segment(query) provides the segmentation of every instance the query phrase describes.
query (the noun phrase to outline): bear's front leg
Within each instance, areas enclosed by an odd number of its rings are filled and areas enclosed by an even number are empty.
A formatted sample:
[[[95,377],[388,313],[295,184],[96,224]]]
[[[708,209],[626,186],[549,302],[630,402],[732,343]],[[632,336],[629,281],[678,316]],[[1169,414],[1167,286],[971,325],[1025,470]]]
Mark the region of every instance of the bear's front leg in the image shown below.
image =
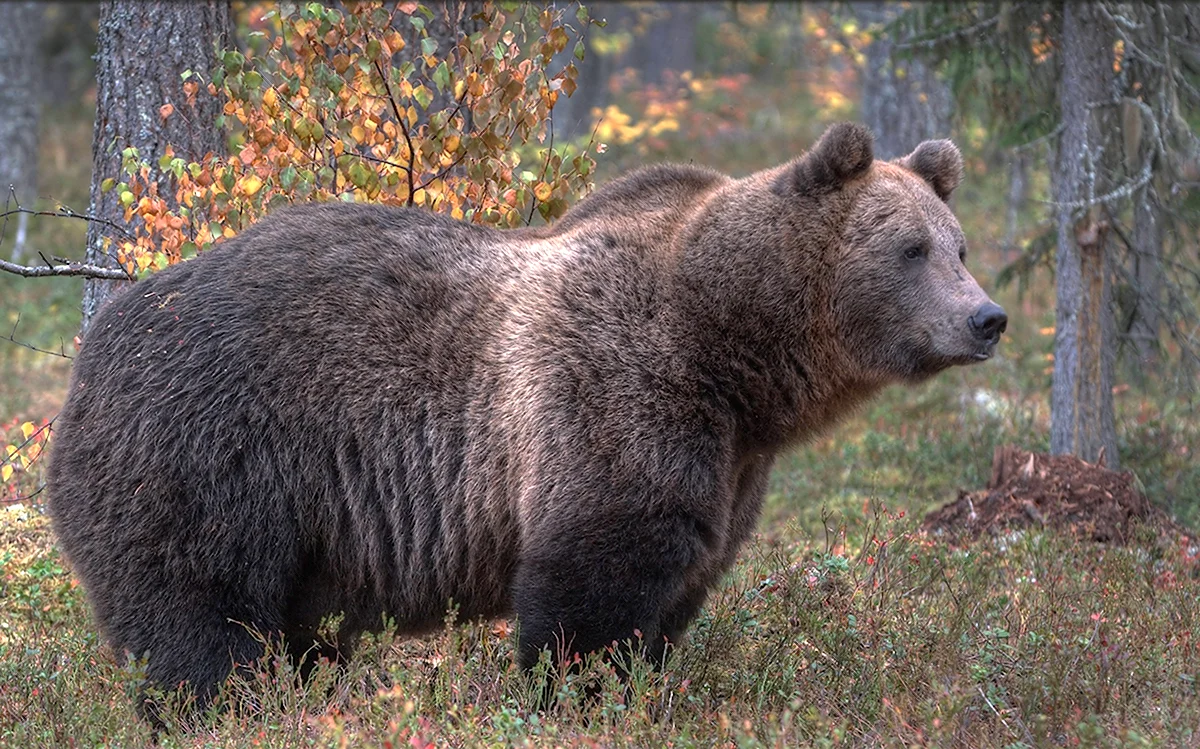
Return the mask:
[[[665,648],[664,635],[678,635],[678,631],[665,632],[664,627],[678,630],[675,614],[682,600],[689,597],[686,585],[689,571],[703,562],[710,533],[703,522],[686,513],[649,512],[609,505],[596,512],[582,513],[578,506],[564,510],[562,518],[546,518],[526,541],[515,580],[514,601],[521,629],[517,660],[526,670],[535,665],[542,650],[549,649],[556,661],[587,654],[640,635],[648,657],[661,661]]]

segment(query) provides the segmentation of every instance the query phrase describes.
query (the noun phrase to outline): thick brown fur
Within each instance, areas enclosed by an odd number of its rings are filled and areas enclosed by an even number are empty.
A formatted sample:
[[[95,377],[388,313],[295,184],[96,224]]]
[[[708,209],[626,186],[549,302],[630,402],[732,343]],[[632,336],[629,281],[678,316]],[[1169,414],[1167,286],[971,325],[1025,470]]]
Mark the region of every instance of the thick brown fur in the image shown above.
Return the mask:
[[[978,334],[976,313],[989,301],[961,264],[962,233],[944,201],[961,175],[961,158],[948,142],[918,147],[914,162],[874,163],[866,129],[839,124],[808,153],[788,164],[736,180],[706,169],[667,165],[637,171],[599,190],[551,227],[497,232],[420,211],[335,203],[285,208],[211,251],[137,283],[104,306],[84,341],[57,426],[49,484],[54,527],[88,594],[100,627],[117,652],[148,657],[149,681],[168,688],[186,681],[206,700],[230,671],[263,652],[251,630],[280,634],[296,649],[343,647],[390,615],[403,633],[438,627],[452,602],[462,618],[519,616],[519,661],[529,667],[544,647],[587,653],[640,632],[655,656],[685,629],[755,526],[772,461],[780,449],[811,436],[888,383],[914,380],[989,355],[1003,325]],[[317,637],[323,616],[344,612],[337,644]]]

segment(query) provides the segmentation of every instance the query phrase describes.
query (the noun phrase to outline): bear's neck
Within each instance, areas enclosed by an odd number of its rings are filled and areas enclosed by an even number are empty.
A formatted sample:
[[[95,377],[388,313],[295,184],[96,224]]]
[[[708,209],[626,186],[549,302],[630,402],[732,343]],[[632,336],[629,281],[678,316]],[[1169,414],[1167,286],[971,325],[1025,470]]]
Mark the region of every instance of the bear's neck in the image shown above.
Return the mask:
[[[737,183],[719,191],[694,212],[674,249],[672,298],[682,355],[688,359],[683,370],[691,373],[706,398],[724,408],[745,450],[775,450],[819,434],[883,386],[865,377],[840,341],[833,316],[833,267],[829,261],[837,240],[828,241],[828,220],[814,218],[808,227],[786,223],[795,213],[773,204],[781,199],[760,183],[756,186]]]

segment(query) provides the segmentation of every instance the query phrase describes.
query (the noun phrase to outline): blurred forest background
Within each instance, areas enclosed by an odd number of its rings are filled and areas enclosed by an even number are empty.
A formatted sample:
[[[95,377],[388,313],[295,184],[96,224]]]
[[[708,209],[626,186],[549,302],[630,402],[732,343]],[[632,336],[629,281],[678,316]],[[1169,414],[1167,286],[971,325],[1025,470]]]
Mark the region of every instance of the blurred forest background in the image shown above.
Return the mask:
[[[71,275],[69,262],[142,274],[189,257],[284,201],[348,199],[419,205],[501,227],[553,220],[591,187],[639,165],[659,161],[697,162],[739,176],[798,156],[832,121],[861,120],[873,128],[878,158],[902,157],[924,139],[950,137],[963,149],[967,175],[952,204],[969,238],[968,267],[1009,313],[1009,327],[994,361],[947,373],[916,389],[892,389],[831,434],[780,459],[770,492],[763,534],[801,556],[820,546],[821,574],[846,573],[854,586],[876,579],[866,568],[831,563],[867,546],[882,517],[912,519],[988,481],[995,448],[1008,443],[1128,469],[1154,504],[1186,525],[1200,526],[1199,379],[1200,353],[1200,7],[1159,2],[597,2],[553,7],[454,0],[445,4],[401,2],[354,14],[354,3],[0,3],[0,259],[11,272],[0,275],[0,505],[38,504],[41,452],[62,399],[77,336],[113,281]],[[958,737],[987,736],[987,722],[1022,746],[1044,733],[1020,714],[1060,715],[1032,691],[1043,665],[977,677],[945,719]],[[1143,692],[1128,683],[1116,691],[1102,673],[1093,684],[1098,728],[1133,725]],[[963,629],[973,646],[945,663],[999,669],[995,632],[1018,629]],[[1085,697],[1078,643],[1059,649],[1062,707]],[[1195,668],[1181,665],[1142,680],[1175,685],[1196,717]],[[877,701],[869,718],[825,711],[820,718],[867,736],[892,709]],[[918,710],[891,726],[928,735],[944,720]],[[1088,633],[1098,620],[1085,607],[1055,628]],[[1174,626],[1196,630],[1194,594],[1185,617],[1173,608]],[[53,265],[66,270],[60,278],[23,278]],[[821,692],[813,704],[838,705],[839,695]],[[14,576],[17,556],[0,553]]]

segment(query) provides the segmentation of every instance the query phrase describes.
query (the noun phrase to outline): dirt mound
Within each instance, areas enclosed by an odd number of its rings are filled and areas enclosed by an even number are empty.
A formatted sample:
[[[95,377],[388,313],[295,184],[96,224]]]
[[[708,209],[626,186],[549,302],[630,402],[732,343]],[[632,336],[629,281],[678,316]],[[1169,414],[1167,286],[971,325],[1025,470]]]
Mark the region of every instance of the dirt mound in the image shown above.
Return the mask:
[[[1028,452],[1013,446],[999,446],[994,453],[992,476],[986,489],[974,492],[959,491],[958,499],[928,514],[921,526],[927,531],[958,537],[976,538],[984,533],[995,534],[1018,528],[1046,527],[1073,532],[1081,537],[1101,542],[1126,543],[1137,524],[1147,525],[1161,538],[1167,535],[1176,541],[1181,535],[1190,536],[1163,512],[1153,506],[1139,489],[1132,472],[1116,472],[1071,456],[1056,456]]]

